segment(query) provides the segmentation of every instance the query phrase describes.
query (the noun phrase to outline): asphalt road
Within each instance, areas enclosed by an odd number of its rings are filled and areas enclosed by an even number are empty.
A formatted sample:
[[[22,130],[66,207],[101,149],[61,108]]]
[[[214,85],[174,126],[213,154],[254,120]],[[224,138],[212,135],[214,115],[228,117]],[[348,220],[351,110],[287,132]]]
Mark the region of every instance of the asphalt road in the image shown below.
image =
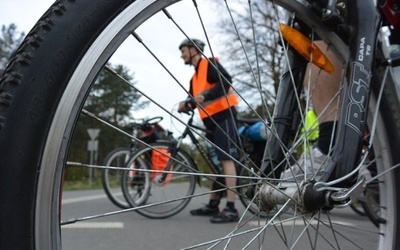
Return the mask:
[[[192,198],[187,208],[180,213],[168,219],[158,220],[146,218],[134,212],[123,213],[73,224],[63,227],[62,233],[63,241],[63,249],[72,250],[82,249],[87,250],[100,250],[105,249],[109,250],[130,249],[148,250],[157,249],[178,249],[226,235],[233,230],[235,224],[228,224],[216,225],[209,222],[208,218],[191,216],[189,210],[197,208],[207,202],[207,197]],[[95,190],[91,191],[78,191],[64,192],[63,201],[62,218],[74,218],[90,216],[94,214],[113,212],[119,210],[107,198],[102,190]],[[333,210],[334,223],[343,225],[340,230],[341,235],[354,234],[354,230],[350,230],[346,228],[357,227],[367,230],[376,230],[367,218],[357,215],[349,208]],[[280,241],[279,237],[270,234],[266,234],[268,245],[262,249],[282,249],[273,247]],[[226,249],[241,249],[245,239],[239,238]],[[365,245],[363,249],[373,249],[376,240],[372,237],[364,239]],[[258,224],[256,220],[252,221],[246,229],[256,228]],[[238,200],[237,206],[241,213],[244,209]],[[247,249],[259,249],[255,244]],[[355,249],[354,246],[349,245],[346,249]],[[224,249],[221,244],[216,249]],[[208,249],[204,246],[195,249]],[[251,239],[251,233],[246,238]],[[308,249],[300,247],[295,249]],[[327,247],[321,249],[332,249]]]

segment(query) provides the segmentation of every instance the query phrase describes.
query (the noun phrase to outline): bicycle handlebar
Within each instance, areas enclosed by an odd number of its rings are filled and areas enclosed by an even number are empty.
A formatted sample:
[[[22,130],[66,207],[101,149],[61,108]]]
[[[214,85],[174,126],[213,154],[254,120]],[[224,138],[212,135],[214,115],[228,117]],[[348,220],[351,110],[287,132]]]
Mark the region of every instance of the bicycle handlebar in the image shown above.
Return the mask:
[[[147,119],[143,119],[143,121],[141,122],[133,122],[131,125],[132,128],[136,128],[141,129],[145,128],[149,126],[155,125],[162,121],[164,117],[158,116]]]

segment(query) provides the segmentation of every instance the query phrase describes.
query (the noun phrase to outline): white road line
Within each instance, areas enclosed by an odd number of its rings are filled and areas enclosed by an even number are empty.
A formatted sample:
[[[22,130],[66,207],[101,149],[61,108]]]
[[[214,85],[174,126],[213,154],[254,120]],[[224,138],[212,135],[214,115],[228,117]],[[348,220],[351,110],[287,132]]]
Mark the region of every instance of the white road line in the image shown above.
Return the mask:
[[[102,195],[96,195],[86,196],[74,198],[66,198],[62,199],[62,205],[73,203],[88,201],[93,200],[106,198],[108,197],[104,194],[100,194]]]
[[[124,228],[124,223],[122,222],[81,222],[74,224],[70,224],[63,226],[62,225],[62,229],[120,229]]]

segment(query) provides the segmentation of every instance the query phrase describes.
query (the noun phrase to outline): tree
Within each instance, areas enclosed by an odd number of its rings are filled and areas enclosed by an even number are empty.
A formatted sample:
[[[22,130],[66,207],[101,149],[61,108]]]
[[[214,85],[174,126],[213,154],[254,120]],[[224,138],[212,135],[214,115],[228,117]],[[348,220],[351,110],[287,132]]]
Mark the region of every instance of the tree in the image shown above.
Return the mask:
[[[121,126],[125,126],[132,117],[134,111],[141,109],[148,105],[149,101],[140,101],[141,96],[133,87],[137,82],[133,81],[134,77],[134,74],[129,75],[129,70],[122,65],[117,65],[114,70],[127,81],[132,85],[129,85],[114,75],[107,71],[101,71],[90,93],[85,105],[85,109],[97,115],[111,124]]]
[[[83,108],[94,114],[106,122],[111,124],[128,133],[131,133],[129,122],[134,117],[134,111],[144,108],[148,103],[148,101],[141,100],[142,96],[135,90],[134,86],[137,82],[134,79],[134,74],[130,74],[128,69],[122,65],[113,66],[109,65],[121,76],[130,83],[129,85],[114,75],[104,70],[100,72],[89,94],[85,104]],[[82,114],[78,120],[71,144],[70,150],[68,158],[70,161],[83,162],[89,162],[88,159],[87,143],[89,139],[87,129],[96,128],[100,129],[99,139],[97,138],[99,147],[98,152],[98,163],[101,164],[109,152],[119,147],[129,147],[131,140],[129,137],[92,118]],[[87,176],[88,172],[86,168],[68,168],[66,176],[66,180],[85,180]]]
[[[1,28],[0,41],[0,69],[4,69],[10,58],[21,42],[25,35],[25,33],[24,32],[20,32],[17,30],[17,26],[13,23],[7,27],[3,24]]]
[[[262,106],[261,97],[268,106],[274,102],[281,73],[280,70],[283,58],[282,49],[280,45],[280,39],[276,22],[276,10],[269,2],[261,0],[255,0],[251,1],[238,1],[230,5],[218,6],[224,8],[228,7],[230,11],[230,15],[223,16],[218,25],[218,29],[221,40],[224,44],[224,54],[229,56],[225,64],[234,80],[234,86],[243,97],[251,97],[246,100],[256,100],[252,103],[256,109]],[[260,89],[262,94],[260,95]]]

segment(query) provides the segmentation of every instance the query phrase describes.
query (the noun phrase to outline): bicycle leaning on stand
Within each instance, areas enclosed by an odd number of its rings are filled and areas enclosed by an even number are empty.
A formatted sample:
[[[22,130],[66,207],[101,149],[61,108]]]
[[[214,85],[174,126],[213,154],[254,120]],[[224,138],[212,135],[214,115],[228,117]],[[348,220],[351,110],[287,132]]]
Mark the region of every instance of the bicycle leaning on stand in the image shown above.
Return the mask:
[[[157,140],[169,137],[170,133],[162,128],[159,123],[162,121],[163,117],[157,116],[151,118],[138,120],[130,124],[132,131],[131,136],[140,140],[132,139],[129,147],[117,148],[113,150],[106,156],[103,164],[105,167],[102,171],[101,179],[104,190],[111,202],[115,205],[121,208],[129,208],[130,206],[126,201],[122,194],[121,185],[121,178],[122,170],[116,170],[108,167],[114,167],[118,168],[125,167],[128,160],[133,152],[144,145],[143,143],[151,143]]]

